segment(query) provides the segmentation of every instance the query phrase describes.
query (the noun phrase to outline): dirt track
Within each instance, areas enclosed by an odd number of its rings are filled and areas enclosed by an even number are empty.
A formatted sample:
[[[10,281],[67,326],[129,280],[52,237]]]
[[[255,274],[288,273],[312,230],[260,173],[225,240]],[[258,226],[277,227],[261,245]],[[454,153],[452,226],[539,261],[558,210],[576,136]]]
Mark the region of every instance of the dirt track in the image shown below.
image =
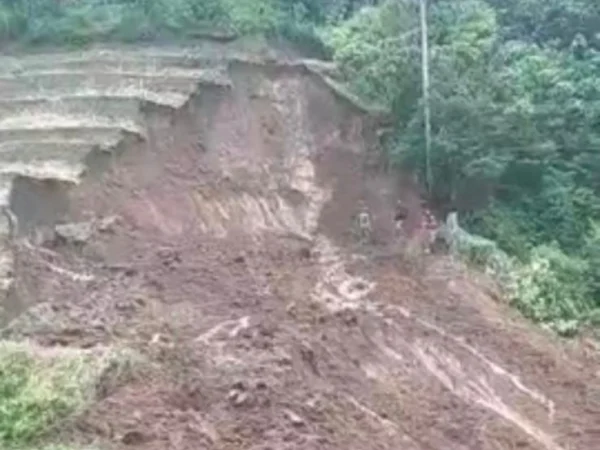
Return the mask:
[[[131,143],[101,176],[91,177],[71,193],[67,216],[71,222],[114,216],[114,220],[81,245],[20,246],[17,255],[16,294],[22,304],[37,304],[7,328],[6,336],[28,336],[46,345],[90,346],[111,341],[135,347],[156,362],[155,369],[136,382],[105,394],[97,404],[64,433],[85,443],[96,439],[113,448],[168,449],[415,449],[499,450],[504,449],[594,450],[600,441],[600,367],[595,355],[534,328],[494,298],[479,281],[442,256],[410,261],[374,257],[389,248],[393,232],[390,214],[399,195],[412,205],[411,222],[420,216],[416,194],[370,166],[376,148],[374,120],[332,92],[319,78],[299,66],[237,62],[227,65],[232,86],[204,87],[182,109],[146,111],[144,119],[149,131],[146,137]],[[350,226],[362,200],[373,213],[376,243],[368,249],[357,249]]]

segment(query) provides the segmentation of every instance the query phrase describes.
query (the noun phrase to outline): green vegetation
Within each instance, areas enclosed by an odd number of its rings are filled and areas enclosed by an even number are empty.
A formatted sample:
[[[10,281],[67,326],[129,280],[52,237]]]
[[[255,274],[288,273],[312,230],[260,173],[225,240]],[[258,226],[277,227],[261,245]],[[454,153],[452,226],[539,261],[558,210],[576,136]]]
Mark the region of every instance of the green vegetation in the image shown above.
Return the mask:
[[[600,5],[594,0],[460,0],[429,1],[429,32],[431,51],[432,168],[434,179],[431,197],[436,204],[458,209],[468,230],[492,240],[514,259],[511,290],[513,303],[527,316],[562,333],[572,333],[579,325],[592,322],[600,306],[598,222],[600,211],[600,182],[597,174],[600,167]],[[424,173],[423,106],[421,102],[419,15],[414,1],[382,1],[378,7],[364,9],[348,20],[328,29],[324,37],[354,90],[393,109],[397,121],[395,136],[386,143],[392,162]]]
[[[100,40],[135,41],[162,38],[185,38],[212,32],[225,35],[266,33],[295,36],[300,40],[319,42],[312,36],[313,27],[307,19],[310,9],[298,7],[294,2],[279,0],[160,0],[74,1],[63,2],[50,0],[1,0],[0,5],[0,40],[7,42],[44,43],[80,45]]]
[[[1,341],[0,346],[0,444],[1,448],[16,449],[39,448],[36,444],[39,438],[47,434],[64,419],[79,411],[95,399],[97,391],[102,385],[118,383],[130,375],[135,359],[127,352],[106,349],[90,351],[59,349],[43,349],[32,344]],[[61,449],[60,446],[51,446],[47,449]]]

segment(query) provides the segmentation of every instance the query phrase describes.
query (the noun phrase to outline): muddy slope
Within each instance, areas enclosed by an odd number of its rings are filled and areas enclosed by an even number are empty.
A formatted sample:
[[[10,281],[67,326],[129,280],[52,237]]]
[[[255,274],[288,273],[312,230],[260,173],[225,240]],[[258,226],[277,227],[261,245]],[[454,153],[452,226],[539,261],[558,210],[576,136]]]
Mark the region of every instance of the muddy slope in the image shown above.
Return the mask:
[[[11,302],[30,306],[3,331],[7,337],[30,337],[44,344],[88,347],[107,342],[125,343],[147,354],[158,365],[146,378],[103,395],[99,402],[64,433],[82,442],[98,440],[110,448],[172,449],[442,449],[497,450],[501,449],[592,450],[600,443],[600,382],[598,361],[575,346],[568,346],[531,327],[494,299],[472,277],[442,256],[405,261],[398,257],[378,257],[391,245],[391,208],[398,195],[417,205],[414,192],[399,189],[400,184],[371,167],[376,154],[377,120],[339,95],[303,64],[250,62],[238,59],[227,62],[229,84],[203,86],[178,109],[154,108],[143,112],[144,137],[131,141],[106,163],[88,166],[92,176],[54,201],[29,185],[18,188],[17,214],[36,229],[55,222],[77,223],[87,231],[80,241],[54,237],[38,243],[23,239],[16,241],[16,277]],[[375,244],[367,249],[356,247],[351,224],[362,203],[368,205],[374,217]],[[411,220],[421,214],[415,206]]]

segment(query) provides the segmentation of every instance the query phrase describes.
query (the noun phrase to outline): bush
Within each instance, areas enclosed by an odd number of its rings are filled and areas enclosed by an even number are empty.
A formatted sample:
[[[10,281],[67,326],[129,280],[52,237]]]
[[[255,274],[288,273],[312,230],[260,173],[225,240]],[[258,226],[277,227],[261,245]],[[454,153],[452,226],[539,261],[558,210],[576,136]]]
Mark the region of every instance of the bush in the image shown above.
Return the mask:
[[[592,312],[591,305],[589,299],[590,292],[586,278],[588,267],[587,262],[579,258],[569,256],[562,252],[557,244],[540,246],[533,250],[530,262],[519,268],[516,278],[517,283],[512,302],[526,316],[564,335],[573,334]]]
[[[363,9],[349,20],[336,27],[329,28],[324,34],[325,42],[333,49],[334,58],[355,91],[370,100],[392,108],[396,103],[400,108],[406,109],[410,102],[403,102],[407,93],[415,93],[414,87],[419,79],[414,64],[418,59],[418,53],[410,51],[410,44],[416,38],[414,15],[404,2],[387,1],[380,7]]]
[[[206,31],[221,30],[235,31],[243,35],[261,34],[270,35],[277,34],[291,40],[315,54],[327,54],[315,27],[324,25],[326,6],[315,0],[307,0],[300,2],[281,0],[125,0],[82,2],[59,2],[43,0],[15,0],[9,3],[0,3],[0,39],[7,40],[19,39],[28,43],[45,43],[82,45],[98,39],[109,40],[131,41],[161,37],[184,37],[198,35]]]
[[[121,381],[125,377],[130,375],[134,359],[130,353],[108,349],[93,351],[41,348],[31,344],[2,341],[0,345],[0,444],[5,448],[22,448],[33,443],[67,417],[79,411],[94,399],[99,385],[108,379]]]
[[[222,0],[223,7],[228,13],[229,18],[233,26],[239,33],[244,34],[267,33],[275,31],[282,19],[282,13],[277,0]]]
[[[0,41],[4,41],[15,37],[22,31],[24,24],[23,17],[19,15],[16,11],[0,3]]]
[[[468,215],[465,220],[465,227],[475,234],[481,235],[494,241],[503,250],[509,254],[513,255],[522,261],[528,260],[530,252],[532,246],[530,241],[532,233],[528,226],[527,217],[521,217],[519,209],[511,209],[499,205],[490,207]]]
[[[600,272],[598,269],[600,266],[600,223],[592,222],[590,232],[586,238],[586,243],[581,253],[583,258],[587,261],[586,282],[589,288],[592,302],[594,308],[600,308]]]
[[[6,39],[20,39],[29,43],[45,43],[83,45],[97,39],[115,39],[129,41],[139,39],[156,37],[163,34],[176,35],[185,35],[200,28],[218,28],[232,23],[222,0],[145,0],[129,1],[123,0],[119,2],[92,2],[14,1],[10,7],[0,5],[0,36]],[[243,14],[238,20],[244,19]],[[239,7],[233,11],[239,11]]]
[[[584,258],[565,254],[556,243],[534,247],[526,263],[513,258],[498,248],[494,241],[467,232],[459,226],[455,215],[451,214],[445,225],[440,232],[441,237],[448,243],[452,253],[484,271],[496,280],[513,305],[519,309],[525,316],[563,335],[574,335],[582,324],[595,323],[600,315],[600,310],[591,299],[599,284],[596,267],[590,266],[591,256]],[[595,239],[590,238],[590,252],[595,251],[600,255]]]
[[[445,223],[438,232],[437,238],[442,239],[446,244],[453,255],[482,270],[497,282],[504,292],[509,293],[514,290],[515,282],[515,268],[517,265],[517,261],[506,253],[492,240],[468,232],[459,226],[457,213],[450,213]]]
[[[319,31],[315,25],[307,21],[296,21],[288,18],[281,23],[277,31],[278,35],[292,44],[304,54],[310,57],[327,60],[332,58],[330,49],[324,43],[320,36]]]

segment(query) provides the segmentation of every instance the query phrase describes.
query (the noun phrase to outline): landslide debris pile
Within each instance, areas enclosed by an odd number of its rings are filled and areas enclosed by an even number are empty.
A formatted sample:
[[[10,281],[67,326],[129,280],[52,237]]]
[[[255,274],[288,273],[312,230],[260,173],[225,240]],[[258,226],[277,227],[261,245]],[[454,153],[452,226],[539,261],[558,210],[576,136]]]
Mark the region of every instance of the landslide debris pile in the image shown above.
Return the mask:
[[[67,421],[58,422],[54,438],[80,446],[92,444],[107,448],[180,449],[506,449],[589,450],[597,447],[600,404],[598,361],[575,346],[568,347],[517,318],[453,262],[441,256],[408,262],[399,257],[375,258],[373,252],[356,247],[351,224],[361,205],[367,205],[373,219],[375,243],[367,250],[389,248],[393,239],[392,209],[399,196],[418,204],[414,195],[371,163],[377,159],[377,132],[382,118],[336,89],[331,66],[321,62],[292,59],[276,52],[240,50],[236,43],[204,43],[184,48],[162,47],[100,48],[83,51],[2,57],[0,81],[0,168],[5,215],[2,256],[4,338],[41,348],[88,352],[98,348],[128,348],[145,357],[146,369],[124,382],[100,382],[93,399]]]

